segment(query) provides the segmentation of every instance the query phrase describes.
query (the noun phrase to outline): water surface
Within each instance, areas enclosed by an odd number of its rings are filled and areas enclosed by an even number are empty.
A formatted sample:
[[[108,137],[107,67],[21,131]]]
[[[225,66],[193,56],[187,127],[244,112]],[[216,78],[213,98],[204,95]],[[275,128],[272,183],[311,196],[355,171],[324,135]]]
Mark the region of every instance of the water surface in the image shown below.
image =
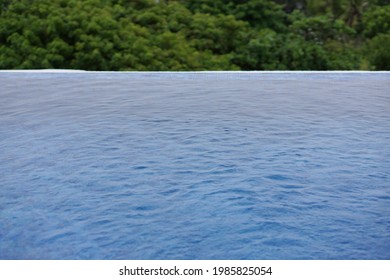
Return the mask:
[[[390,259],[390,73],[385,73],[173,73],[20,73],[2,72],[0,78],[0,259]]]

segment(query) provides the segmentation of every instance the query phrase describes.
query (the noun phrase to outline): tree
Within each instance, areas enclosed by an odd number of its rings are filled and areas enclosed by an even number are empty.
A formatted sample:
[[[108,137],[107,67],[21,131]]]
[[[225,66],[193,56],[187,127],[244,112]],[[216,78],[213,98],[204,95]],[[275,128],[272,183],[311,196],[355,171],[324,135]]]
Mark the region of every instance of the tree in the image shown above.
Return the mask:
[[[390,29],[390,5],[381,7],[377,6],[372,8],[363,15],[364,35],[368,38],[372,38],[379,34],[389,33]]]
[[[374,70],[390,70],[390,58],[388,46],[390,45],[390,5],[385,6],[378,6],[374,7],[364,14],[363,19],[364,32],[363,33],[367,39],[366,43],[365,48],[366,55],[371,65]]]
[[[288,69],[292,70],[305,69],[327,70],[332,69],[359,69],[360,65],[370,69],[386,69],[388,59],[384,45],[388,43],[390,15],[388,0],[273,0],[179,0],[175,1],[137,0],[0,0],[0,69],[45,68],[75,68],[89,70],[185,70],[238,69],[255,70]]]
[[[385,70],[390,71],[390,53],[388,47],[390,44],[390,33],[385,34],[380,34],[376,36],[368,42],[366,47],[367,55],[368,59],[374,70]]]

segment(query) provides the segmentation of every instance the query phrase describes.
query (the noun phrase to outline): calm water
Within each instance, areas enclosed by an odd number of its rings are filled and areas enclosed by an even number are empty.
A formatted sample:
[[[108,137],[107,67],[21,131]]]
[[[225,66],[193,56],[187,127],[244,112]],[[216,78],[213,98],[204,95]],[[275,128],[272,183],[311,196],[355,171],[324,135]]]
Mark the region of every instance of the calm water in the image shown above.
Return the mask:
[[[0,259],[390,259],[390,73],[298,74],[250,74],[72,73],[0,73]]]

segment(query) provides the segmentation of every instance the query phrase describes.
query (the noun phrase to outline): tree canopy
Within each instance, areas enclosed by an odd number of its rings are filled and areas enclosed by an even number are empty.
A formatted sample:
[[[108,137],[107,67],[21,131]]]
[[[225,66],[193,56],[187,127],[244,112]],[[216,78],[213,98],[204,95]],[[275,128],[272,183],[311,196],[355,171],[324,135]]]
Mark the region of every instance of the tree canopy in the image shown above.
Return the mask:
[[[0,69],[32,69],[51,68],[97,70],[151,70],[155,71],[174,70],[347,70],[351,69],[390,70],[389,48],[390,44],[390,4],[388,0],[199,0],[37,0],[0,0]]]

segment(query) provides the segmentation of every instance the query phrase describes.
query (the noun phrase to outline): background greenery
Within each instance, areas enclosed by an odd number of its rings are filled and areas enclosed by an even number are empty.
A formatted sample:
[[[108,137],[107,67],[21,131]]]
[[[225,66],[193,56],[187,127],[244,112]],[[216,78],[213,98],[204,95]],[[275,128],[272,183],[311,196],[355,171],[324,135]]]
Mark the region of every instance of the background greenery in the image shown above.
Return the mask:
[[[390,70],[390,0],[179,0],[175,1],[135,0],[0,0],[0,69],[30,69],[51,68],[97,70],[293,70],[347,70],[351,69]]]

